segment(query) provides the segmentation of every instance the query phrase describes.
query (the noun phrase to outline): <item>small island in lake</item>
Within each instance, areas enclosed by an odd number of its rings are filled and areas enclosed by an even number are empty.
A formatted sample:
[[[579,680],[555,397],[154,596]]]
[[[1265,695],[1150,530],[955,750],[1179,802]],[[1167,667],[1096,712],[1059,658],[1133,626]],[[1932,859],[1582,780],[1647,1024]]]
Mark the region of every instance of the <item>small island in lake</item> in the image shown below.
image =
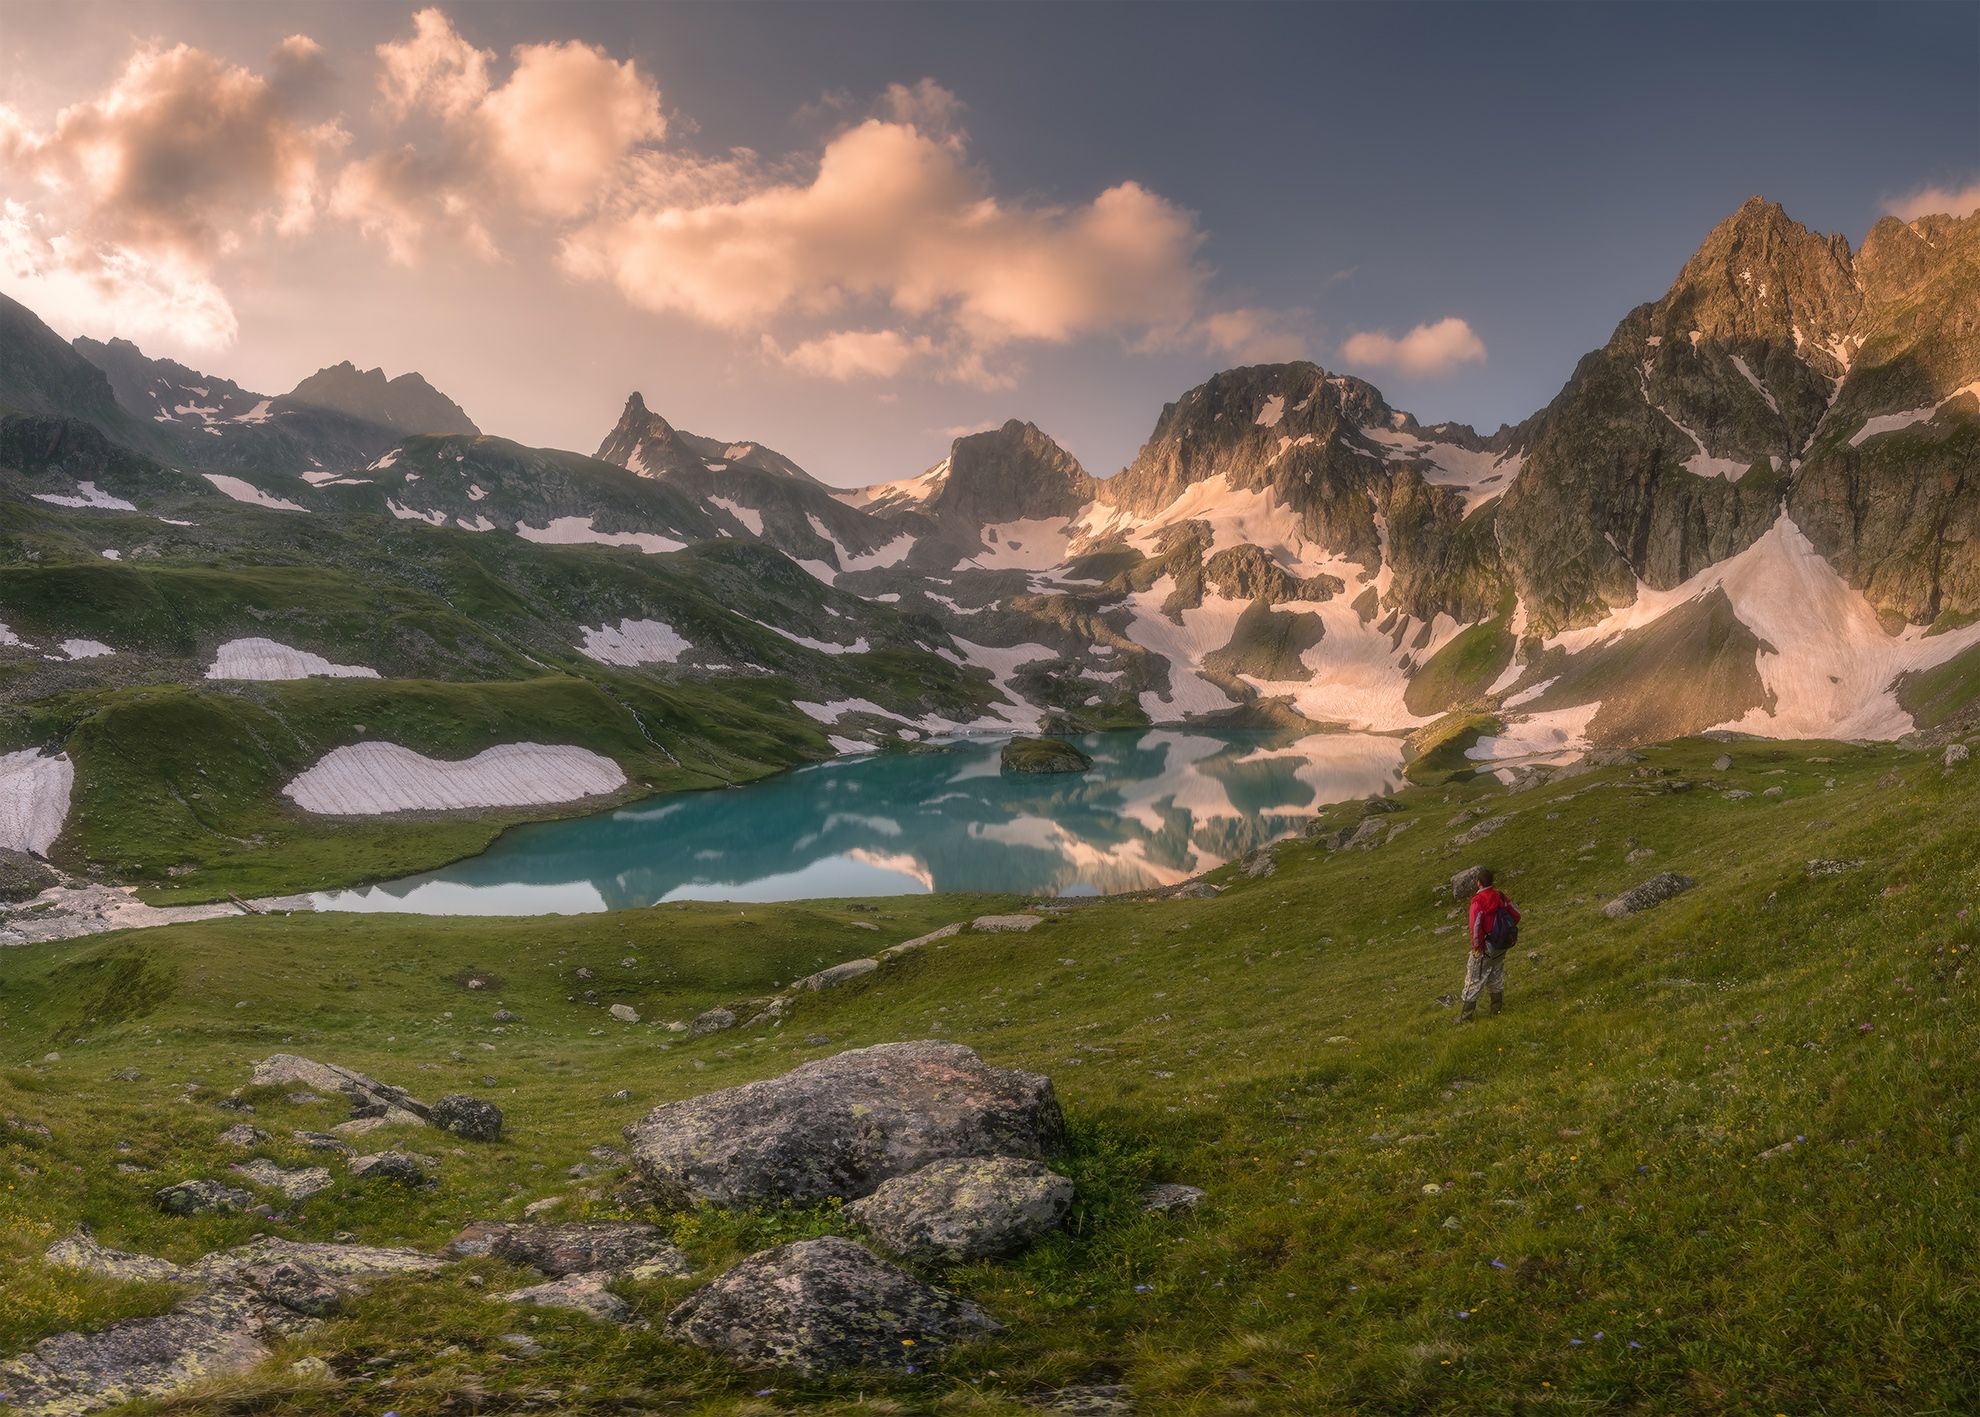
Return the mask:
[[[1060,739],[1019,736],[1005,744],[1000,755],[1002,771],[1035,774],[1083,772],[1092,766],[1092,759],[1073,744]]]

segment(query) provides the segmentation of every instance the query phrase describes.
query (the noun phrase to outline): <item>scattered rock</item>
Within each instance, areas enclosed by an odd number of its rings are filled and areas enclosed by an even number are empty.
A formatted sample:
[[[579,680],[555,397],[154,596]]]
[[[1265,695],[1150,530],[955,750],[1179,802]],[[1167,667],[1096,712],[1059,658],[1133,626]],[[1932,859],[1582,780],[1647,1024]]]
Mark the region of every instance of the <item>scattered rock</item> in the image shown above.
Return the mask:
[[[1064,1120],[1047,1077],[987,1066],[972,1050],[952,1042],[922,1041],[879,1045],[809,1062],[782,1076],[660,1106],[627,1131],[634,1160],[655,1194],[674,1203],[708,1202],[731,1209],[764,1204],[811,1204],[833,1196],[856,1198],[870,1193],[883,1182],[941,1159],[1006,1155],[1042,1160],[1063,1143]]]
[[[1862,859],[1818,859],[1808,860],[1805,873],[1811,879],[1837,876],[1862,867],[1865,863]]]
[[[1696,883],[1692,878],[1671,872],[1664,872],[1628,890],[1603,906],[1603,914],[1612,919],[1625,917],[1653,907],[1693,888]]]
[[[1722,794],[1726,800],[1736,801],[1745,800],[1754,795],[1750,790],[1736,788],[1727,790]]]
[[[1451,839],[1451,844],[1455,846],[1464,846],[1473,844],[1492,834],[1512,820],[1511,814],[1487,817]]]
[[[347,1163],[352,1178],[372,1182],[388,1182],[411,1187],[421,1187],[432,1184],[430,1172],[438,1164],[434,1158],[394,1149],[354,1158]]]
[[[1734,761],[1729,755],[1721,754],[1714,759],[1711,766],[1714,771],[1723,772],[1731,770],[1734,765]]]
[[[859,1367],[907,1367],[939,1352],[950,1341],[999,1332],[1001,1327],[974,1303],[924,1284],[845,1238],[827,1237],[782,1245],[749,1257],[677,1306],[667,1318],[672,1335],[748,1365],[783,1368],[808,1377]]]
[[[506,1024],[521,1022],[521,1017],[507,1008],[499,1008],[490,1016],[494,1022]]]
[[[637,1011],[630,1006],[620,1003],[615,1003],[609,1007],[608,1012],[612,1018],[623,1023],[634,1024],[640,1022],[640,1016]]]
[[[362,1136],[383,1128],[394,1126],[424,1126],[426,1121],[423,1117],[400,1109],[392,1108],[378,1115],[359,1117],[334,1125],[329,1131],[340,1136]]]
[[[168,1186],[157,1192],[155,1199],[162,1209],[176,1215],[194,1215],[216,1213],[234,1213],[246,1210],[256,1202],[251,1194],[213,1179],[195,1179]]]
[[[500,1108],[494,1103],[467,1095],[458,1093],[440,1096],[431,1107],[430,1120],[433,1126],[465,1139],[484,1142],[496,1142],[502,1134],[504,1119]]]
[[[573,1310],[606,1322],[623,1323],[631,1316],[629,1306],[606,1287],[613,1276],[602,1272],[572,1274],[541,1284],[509,1292],[505,1297],[509,1302]]]
[[[255,1184],[279,1191],[293,1200],[301,1200],[328,1188],[333,1182],[328,1168],[320,1167],[285,1169],[264,1157],[245,1163],[237,1163],[231,1169]]]
[[[1242,874],[1249,879],[1266,879],[1276,873],[1277,866],[1275,851],[1270,845],[1256,849],[1244,858],[1241,868]]]
[[[876,959],[866,958],[846,961],[797,980],[792,986],[793,990],[802,989],[809,991],[825,990],[875,971],[880,967]]]
[[[737,1022],[737,1015],[727,1008],[717,1007],[703,1012],[692,1021],[688,1029],[690,1036],[699,1037],[734,1027]]]
[[[354,1148],[337,1137],[327,1133],[304,1130],[294,1130],[292,1134],[292,1138],[310,1150],[331,1151],[346,1155],[354,1154]]]
[[[1140,1195],[1140,1207],[1143,1212],[1151,1214],[1169,1214],[1193,1211],[1202,1205],[1207,1198],[1207,1192],[1198,1187],[1172,1182],[1157,1182],[1145,1186]]]
[[[639,1265],[653,1267],[653,1274],[686,1275],[694,1267],[658,1226],[638,1221],[608,1220],[604,1221],[522,1223],[494,1221],[475,1221],[449,1241],[445,1253],[458,1257],[489,1255],[557,1277],[583,1273],[611,1273]]]
[[[1943,765],[1948,769],[1968,761],[1970,756],[1970,751],[1968,745],[1956,742],[1947,744],[1943,756]]]
[[[979,932],[1026,932],[1043,923],[1043,917],[1032,914],[1008,914],[1004,915],[989,915],[978,917],[971,922],[972,929]]]
[[[217,1139],[221,1144],[246,1149],[251,1148],[268,1139],[270,1134],[249,1123],[237,1123],[224,1130]]]
[[[1135,1408],[1128,1386],[1116,1383],[1094,1383],[1069,1386],[1022,1400],[1029,1405],[1065,1417],[1133,1417]]]
[[[429,1272],[442,1267],[447,1261],[407,1248],[331,1242],[299,1242],[264,1235],[243,1245],[207,1256],[185,1268],[191,1277],[225,1277],[238,1267],[290,1262],[305,1265],[322,1274],[349,1279],[366,1279],[398,1274]]]
[[[889,1180],[843,1212],[861,1224],[892,1254],[913,1262],[941,1264],[1008,1256],[1062,1224],[1074,1199],[1074,1183],[1039,1162],[998,1156],[944,1160]]]
[[[1025,774],[1081,773],[1091,768],[1093,760],[1073,744],[1056,738],[1018,736],[1011,739],[1003,747],[1000,754],[1000,766],[1003,771]]]

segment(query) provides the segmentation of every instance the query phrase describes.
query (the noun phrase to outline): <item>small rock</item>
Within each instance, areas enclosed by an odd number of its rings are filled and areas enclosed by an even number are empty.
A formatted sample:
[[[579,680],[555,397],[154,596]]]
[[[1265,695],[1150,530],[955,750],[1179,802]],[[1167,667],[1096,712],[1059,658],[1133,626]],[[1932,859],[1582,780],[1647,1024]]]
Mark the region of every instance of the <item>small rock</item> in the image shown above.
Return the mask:
[[[231,1169],[255,1184],[279,1191],[293,1200],[302,1200],[327,1188],[333,1183],[328,1168],[317,1167],[285,1169],[264,1157],[245,1163],[237,1163]]]
[[[462,1094],[447,1094],[437,1099],[430,1112],[431,1125],[465,1139],[484,1142],[496,1142],[502,1134],[504,1118],[500,1108],[492,1102]]]
[[[1134,1417],[1135,1407],[1129,1388],[1125,1384],[1109,1383],[1093,1383],[1069,1386],[1021,1400],[1026,1404],[1063,1417]]]
[[[157,1192],[155,1198],[160,1207],[170,1213],[180,1215],[195,1215],[215,1213],[236,1213],[246,1210],[255,1203],[255,1198],[249,1193],[212,1179],[195,1179],[168,1186]]]
[[[1623,893],[1603,906],[1603,914],[1610,919],[1622,918],[1653,907],[1693,888],[1696,883],[1692,878],[1671,872],[1664,872]]]
[[[422,1187],[433,1183],[429,1172],[438,1163],[432,1158],[394,1149],[351,1159],[347,1165],[353,1178],[370,1182],[388,1182],[411,1187]]]
[[[246,1149],[251,1148],[268,1139],[270,1134],[249,1123],[238,1123],[224,1130],[219,1136],[218,1140],[221,1144]]]
[[[1966,743],[1947,743],[1943,756],[1943,765],[1948,769],[1968,761],[1970,756],[1970,750]]]
[[[1511,814],[1485,818],[1451,839],[1451,845],[1460,847],[1474,844],[1495,832],[1512,820]]]
[[[912,1367],[939,1353],[949,1341],[996,1333],[1001,1327],[974,1303],[923,1283],[842,1237],[827,1237],[782,1245],[748,1257],[680,1304],[667,1317],[671,1334],[699,1347],[726,1354],[746,1365],[783,1368],[809,1378],[851,1368]]]
[[[1074,1183],[1039,1162],[1000,1156],[944,1160],[886,1181],[866,1197],[846,1207],[844,1213],[865,1227],[889,1252],[905,1260],[937,1265],[1009,1256],[1060,1225],[1074,1202]]]
[[[1201,1188],[1173,1182],[1159,1182],[1146,1185],[1139,1195],[1140,1210],[1150,1214],[1169,1214],[1189,1212],[1199,1208],[1207,1198],[1207,1192]]]
[[[544,1350],[542,1345],[528,1335],[517,1333],[500,1335],[498,1341],[525,1358],[540,1356]]]
[[[1859,868],[1865,864],[1862,859],[1813,859],[1807,862],[1806,873],[1809,878],[1816,879],[1840,875]]]
[[[336,1152],[345,1155],[354,1154],[354,1148],[338,1138],[328,1133],[304,1130],[296,1130],[292,1132],[292,1138],[307,1148],[312,1150]]]
[[[611,1273],[639,1263],[658,1267],[656,1271],[678,1276],[692,1272],[693,1266],[658,1226],[640,1221],[610,1220],[605,1221],[520,1223],[481,1220],[468,1226],[447,1243],[446,1253],[459,1257],[487,1255],[533,1268],[553,1278],[584,1273]]]
[[[491,1016],[494,1022],[505,1024],[521,1022],[521,1016],[506,1008],[498,1008]]]
[[[1640,847],[1628,851],[1624,857],[1626,864],[1636,864],[1655,856],[1654,848]]]
[[[606,1287],[612,1278],[610,1274],[598,1272],[572,1274],[541,1284],[509,1292],[504,1296],[509,1302],[573,1310],[606,1322],[623,1323],[631,1316],[629,1307]]]
[[[1724,772],[1733,769],[1734,761],[1729,755],[1721,754],[1713,760],[1711,766],[1714,771]]]
[[[612,1018],[623,1023],[634,1024],[640,1022],[640,1016],[637,1011],[630,1006],[622,1003],[615,1003],[609,1007],[608,1012]]]
[[[855,920],[847,922],[850,927],[876,932],[881,928],[877,923],[861,920]]]
[[[900,943],[880,952],[879,958],[885,960],[919,949],[938,940],[949,938],[958,934],[963,927],[960,923],[955,923]]]
[[[737,1022],[737,1015],[727,1008],[715,1007],[697,1015],[687,1028],[691,1037],[699,1037],[734,1027]]]

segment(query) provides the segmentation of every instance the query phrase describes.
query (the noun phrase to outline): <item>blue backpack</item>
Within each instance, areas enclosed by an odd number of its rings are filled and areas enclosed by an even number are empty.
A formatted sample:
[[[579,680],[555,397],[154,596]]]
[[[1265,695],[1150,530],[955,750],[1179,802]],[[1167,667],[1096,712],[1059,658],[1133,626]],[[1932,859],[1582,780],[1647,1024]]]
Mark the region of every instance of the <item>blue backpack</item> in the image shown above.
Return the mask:
[[[1517,921],[1509,911],[1495,908],[1486,923],[1482,936],[1488,953],[1495,956],[1502,955],[1510,951],[1516,946],[1519,927]]]

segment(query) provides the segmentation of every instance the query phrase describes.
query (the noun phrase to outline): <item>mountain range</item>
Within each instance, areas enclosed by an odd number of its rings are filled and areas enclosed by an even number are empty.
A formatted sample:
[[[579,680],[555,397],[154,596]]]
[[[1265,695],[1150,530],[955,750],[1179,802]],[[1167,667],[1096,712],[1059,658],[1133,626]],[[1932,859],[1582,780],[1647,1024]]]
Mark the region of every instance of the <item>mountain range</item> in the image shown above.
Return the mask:
[[[1129,466],[1096,478],[1040,428],[1018,420],[958,439],[934,467],[862,489],[834,489],[763,443],[679,430],[634,392],[591,456],[491,437],[421,376],[333,365],[274,397],[142,352],[126,340],[64,342],[21,305],[0,296],[0,656],[12,758],[70,764],[76,804],[58,838],[73,862],[160,883],[270,856],[187,797],[187,783],[118,762],[158,732],[184,736],[184,773],[227,777],[238,799],[274,803],[284,776],[392,721],[422,751],[474,751],[520,732],[550,733],[581,699],[599,745],[641,784],[726,780],[822,754],[908,744],[947,730],[1293,721],[1410,736],[1422,759],[1515,776],[1586,751],[1720,728],[1774,737],[1891,738],[1972,721],[1980,696],[1980,217],[1879,221],[1856,250],[1755,197],[1714,229],[1661,298],[1628,311],[1543,410],[1493,432],[1419,422],[1366,381],[1301,362],[1227,369],[1166,405]],[[363,873],[280,813],[281,830],[318,845],[254,885]],[[293,668],[243,681],[213,672],[225,645],[272,641]],[[139,832],[111,817],[136,808],[175,826]],[[612,749],[615,714],[637,729],[629,754]]]

